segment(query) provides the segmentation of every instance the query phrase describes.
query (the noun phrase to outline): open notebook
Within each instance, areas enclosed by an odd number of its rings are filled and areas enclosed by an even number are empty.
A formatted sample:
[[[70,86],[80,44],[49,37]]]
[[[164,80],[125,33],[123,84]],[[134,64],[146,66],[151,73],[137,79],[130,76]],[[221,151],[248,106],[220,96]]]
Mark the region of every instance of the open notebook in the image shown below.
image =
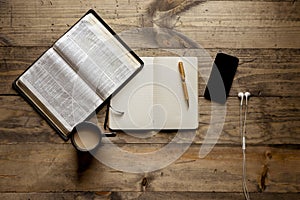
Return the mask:
[[[144,68],[118,93],[111,98],[111,105],[114,110],[110,109],[108,125],[110,129],[117,130],[129,130],[172,129],[196,129],[198,126],[198,76],[197,57],[141,57],[144,63]],[[189,106],[185,99],[180,75],[177,62],[182,61],[185,69],[186,81],[189,97]],[[121,111],[125,113],[123,114],[113,111],[115,110]]]

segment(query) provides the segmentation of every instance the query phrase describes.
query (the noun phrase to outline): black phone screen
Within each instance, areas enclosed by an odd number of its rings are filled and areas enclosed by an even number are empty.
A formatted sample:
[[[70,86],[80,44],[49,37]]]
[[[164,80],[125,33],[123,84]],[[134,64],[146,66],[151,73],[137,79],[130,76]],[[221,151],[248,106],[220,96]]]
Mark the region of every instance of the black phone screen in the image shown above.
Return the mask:
[[[207,99],[218,103],[225,104],[227,98],[229,94],[232,84],[238,65],[239,59],[236,57],[222,53],[218,53],[215,59],[209,79],[207,83],[204,95],[205,99]]]

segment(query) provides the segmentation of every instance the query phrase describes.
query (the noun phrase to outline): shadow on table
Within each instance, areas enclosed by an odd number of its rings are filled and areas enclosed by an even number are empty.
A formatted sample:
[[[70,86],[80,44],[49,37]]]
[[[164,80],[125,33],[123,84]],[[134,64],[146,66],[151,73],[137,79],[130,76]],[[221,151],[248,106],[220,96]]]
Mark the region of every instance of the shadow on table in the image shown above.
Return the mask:
[[[78,180],[82,180],[81,179],[85,174],[85,173],[90,167],[93,163],[95,159],[89,152],[76,152],[77,156],[77,170]]]

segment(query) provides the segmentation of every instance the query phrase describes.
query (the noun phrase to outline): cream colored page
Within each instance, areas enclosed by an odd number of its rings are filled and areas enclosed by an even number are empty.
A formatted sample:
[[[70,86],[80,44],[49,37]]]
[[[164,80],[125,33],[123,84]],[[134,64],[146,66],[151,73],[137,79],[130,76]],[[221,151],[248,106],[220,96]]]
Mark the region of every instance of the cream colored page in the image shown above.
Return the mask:
[[[59,40],[55,43],[54,48],[56,48],[73,67],[76,72],[96,91],[103,100],[109,96],[134,73],[140,65],[127,49],[122,46],[119,41],[114,38],[110,33],[92,14],[88,14]]]
[[[102,101],[89,87],[73,70],[51,47],[48,51],[21,76],[20,80],[49,110],[66,128],[70,132],[76,124],[89,116],[102,102]]]
[[[113,129],[124,129],[122,130],[131,129],[151,129],[153,126],[153,109],[152,111],[153,103],[153,71],[152,67],[153,59],[152,57],[140,58],[144,61],[144,66],[142,70],[121,89],[117,94],[113,96],[111,102],[111,106],[116,110],[124,112],[122,116],[111,109],[109,117],[109,127]]]
[[[154,77],[154,82],[155,82],[153,91],[154,93],[154,103],[155,107],[154,118],[154,125],[153,125],[155,129],[192,129],[198,127],[198,75],[197,58],[193,57],[155,57],[153,65]],[[189,107],[184,97],[184,96],[180,74],[178,68],[178,61],[182,61],[184,66],[186,78],[186,82],[189,96]]]
[[[125,112],[123,116],[118,114],[111,110],[110,113],[110,128],[115,129],[194,129],[198,127],[198,77],[197,58],[193,57],[151,57],[145,57],[141,59],[144,61],[145,65],[141,72],[138,73],[135,78],[126,85],[117,95],[112,98],[112,106],[116,109]],[[180,75],[178,69],[178,64],[179,60],[183,62],[186,74],[186,82],[189,94],[189,108],[185,100]],[[150,79],[149,74],[153,74]]]

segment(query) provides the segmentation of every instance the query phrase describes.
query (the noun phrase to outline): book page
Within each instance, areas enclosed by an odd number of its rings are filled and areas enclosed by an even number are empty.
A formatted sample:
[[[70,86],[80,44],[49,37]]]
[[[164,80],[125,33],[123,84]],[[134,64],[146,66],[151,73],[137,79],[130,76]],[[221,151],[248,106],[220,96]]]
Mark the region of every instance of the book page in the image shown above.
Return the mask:
[[[112,129],[119,129],[126,130],[130,129],[137,130],[158,129],[156,130],[167,129],[196,129],[198,126],[198,68],[197,57],[140,57],[144,62],[144,67],[119,93],[112,97],[111,102],[113,108],[124,112],[124,114],[120,115],[112,110],[110,110],[109,119],[109,127]],[[184,95],[178,65],[179,60],[183,62],[186,76],[186,82],[189,95],[189,107],[184,97]]]
[[[154,80],[154,86],[153,90],[154,94],[154,104],[160,107],[155,110],[154,120],[154,124],[153,126],[157,129],[194,129],[198,127],[198,65],[196,57],[155,57],[153,62]],[[185,99],[182,85],[182,81],[180,75],[178,67],[178,61],[182,61],[184,66],[186,81],[189,98],[189,106]]]
[[[36,97],[65,127],[70,132],[78,122],[80,122],[89,116],[102,102],[102,101],[74,71],[57,53],[54,49],[50,48],[47,52],[42,55],[19,79]]]
[[[152,108],[154,104],[153,101],[153,67],[152,69],[153,58],[150,57],[146,58],[142,58],[145,64],[142,70],[116,94],[112,97],[111,106],[115,109],[124,112],[123,116],[111,110],[109,114],[109,127],[116,129],[148,129],[153,127],[153,112]]]
[[[118,40],[112,36],[110,32],[105,28],[93,14],[88,14],[81,20],[67,33],[55,43],[54,48],[72,65],[74,69],[91,87],[104,100],[107,98],[136,71],[140,64],[130,53],[126,48],[122,46]]]

